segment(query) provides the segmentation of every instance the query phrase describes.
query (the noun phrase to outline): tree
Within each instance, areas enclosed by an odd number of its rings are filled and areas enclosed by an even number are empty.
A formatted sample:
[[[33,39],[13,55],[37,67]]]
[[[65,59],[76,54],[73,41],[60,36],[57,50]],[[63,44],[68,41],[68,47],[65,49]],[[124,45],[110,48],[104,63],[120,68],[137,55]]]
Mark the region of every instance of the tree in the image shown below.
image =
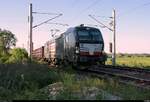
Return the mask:
[[[10,56],[7,62],[10,63],[22,63],[23,61],[27,61],[28,57],[28,54],[26,50],[22,48],[15,48],[10,51]]]
[[[5,54],[1,53],[3,54],[0,53],[0,65],[2,63],[6,63],[8,60],[10,56],[9,52],[8,54]]]
[[[7,30],[1,30],[0,28],[0,53],[4,52],[2,53],[8,53],[8,52],[11,47],[16,45],[16,42],[17,40],[14,34],[11,32]]]

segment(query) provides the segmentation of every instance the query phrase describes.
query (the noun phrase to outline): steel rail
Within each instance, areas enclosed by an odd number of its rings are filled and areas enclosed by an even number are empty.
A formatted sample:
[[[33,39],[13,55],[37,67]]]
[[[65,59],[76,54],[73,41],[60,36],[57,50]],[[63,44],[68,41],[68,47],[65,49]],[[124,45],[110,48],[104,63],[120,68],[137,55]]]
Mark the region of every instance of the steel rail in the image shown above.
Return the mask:
[[[118,69],[123,70],[134,71],[141,72],[150,73],[150,70],[148,69],[144,69],[135,67],[121,66],[115,66],[109,65],[101,66],[103,65],[99,65],[97,66],[101,68],[105,68]]]
[[[108,74],[114,76],[118,76],[124,78],[126,78],[130,80],[136,80],[148,82],[150,83],[150,79],[148,79],[140,78],[128,75],[124,74],[115,73],[112,71],[113,72],[106,70],[89,70],[87,71],[95,72]]]
[[[109,66],[109,69],[108,66],[103,66],[102,68],[102,65],[99,69],[99,66],[91,66],[90,68],[89,66],[87,70],[81,70],[79,71],[86,72],[93,74],[96,74],[98,76],[103,76],[104,79],[107,75],[108,78],[108,76],[112,78],[112,77],[116,77],[120,80],[117,81],[127,84],[131,84],[138,87],[146,89],[150,89],[150,79],[148,78],[149,79],[145,78],[141,78],[133,75],[129,75],[126,73],[124,73],[124,71],[128,72],[127,71],[133,72],[138,74],[140,71],[140,75],[142,71],[141,68],[139,71],[138,69],[134,70],[124,67],[118,68],[114,68],[114,66]],[[150,74],[150,72],[146,70],[144,70],[143,73]],[[123,68],[125,69],[120,69]]]

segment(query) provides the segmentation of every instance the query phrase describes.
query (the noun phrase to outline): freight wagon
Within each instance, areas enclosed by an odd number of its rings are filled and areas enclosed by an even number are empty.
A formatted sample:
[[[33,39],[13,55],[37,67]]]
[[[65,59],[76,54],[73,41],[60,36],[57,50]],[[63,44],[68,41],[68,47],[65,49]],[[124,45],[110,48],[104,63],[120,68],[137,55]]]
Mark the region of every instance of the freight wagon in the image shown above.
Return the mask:
[[[41,60],[44,56],[44,46],[41,47],[36,49],[32,52],[32,57],[39,60],[40,58]]]

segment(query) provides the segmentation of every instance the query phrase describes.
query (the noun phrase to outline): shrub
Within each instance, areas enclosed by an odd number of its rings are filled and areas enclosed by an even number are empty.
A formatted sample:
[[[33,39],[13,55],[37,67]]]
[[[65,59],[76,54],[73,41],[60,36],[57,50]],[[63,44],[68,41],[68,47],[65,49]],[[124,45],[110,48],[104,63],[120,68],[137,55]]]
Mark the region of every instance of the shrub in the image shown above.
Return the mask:
[[[46,65],[42,65],[35,63],[31,63],[33,64],[26,64],[28,65],[20,64],[7,64],[0,65],[0,87],[2,87],[1,89],[5,91],[0,91],[0,97],[2,97],[2,99],[15,99],[13,98],[26,99],[24,98],[30,99],[35,97],[35,98],[42,94],[37,95],[38,91],[36,91],[52,83],[59,81],[59,77],[57,73],[55,71],[48,69],[50,68]]]
[[[0,65],[2,63],[6,63],[8,60],[10,56],[10,54],[4,54],[0,53]]]
[[[5,63],[24,63],[22,62],[27,61],[28,57],[28,54],[26,50],[21,48],[15,48],[10,51],[10,56],[7,62]]]

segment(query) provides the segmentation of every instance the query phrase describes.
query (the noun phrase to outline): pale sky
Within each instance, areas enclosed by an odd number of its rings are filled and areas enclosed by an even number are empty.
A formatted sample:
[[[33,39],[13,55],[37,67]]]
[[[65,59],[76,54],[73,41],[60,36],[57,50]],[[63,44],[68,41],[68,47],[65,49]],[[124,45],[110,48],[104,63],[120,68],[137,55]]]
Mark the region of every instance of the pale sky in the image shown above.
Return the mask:
[[[97,19],[107,25],[110,23],[110,19],[107,18],[112,16],[112,9],[115,8],[117,16],[116,17],[116,36],[117,52],[128,53],[150,53],[150,0],[1,0],[0,18],[0,28],[9,30],[16,35],[17,39],[18,39],[17,46],[18,47],[22,47],[24,46],[27,50],[28,32],[28,25],[29,3],[33,3],[33,12],[50,13],[61,13],[64,15],[49,22],[58,23],[69,24],[69,27],[51,24],[45,24],[38,27],[33,30],[33,38],[34,48],[37,48],[43,45],[47,41],[51,39],[50,33],[51,35],[51,29],[59,29],[58,35],[66,30],[67,28],[82,24],[89,24],[98,25],[98,23],[96,22],[88,16],[89,14],[99,16],[101,17],[96,17]],[[112,37],[112,32],[107,29],[108,28],[101,28],[99,27],[102,33],[105,43],[105,51],[109,53],[109,42],[111,41]],[[33,14],[33,25],[35,25],[55,16],[56,15],[51,15]]]

